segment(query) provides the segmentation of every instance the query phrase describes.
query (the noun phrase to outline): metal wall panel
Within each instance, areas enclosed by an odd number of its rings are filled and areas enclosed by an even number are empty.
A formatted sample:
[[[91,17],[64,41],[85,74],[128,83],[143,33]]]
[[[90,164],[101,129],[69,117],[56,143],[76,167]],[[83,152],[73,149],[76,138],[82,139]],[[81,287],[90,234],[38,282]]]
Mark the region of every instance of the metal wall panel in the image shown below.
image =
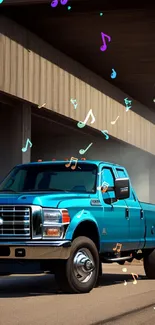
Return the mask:
[[[91,124],[91,117],[86,123],[93,128],[101,130],[108,130],[110,135],[151,153],[155,155],[155,148],[154,144],[155,134],[155,126],[151,123],[135,113],[132,110],[126,111],[124,103],[125,93],[121,99],[121,103],[111,98],[113,86],[111,86],[111,97],[107,96],[99,90],[103,81],[100,77],[96,75],[68,57],[56,50],[39,38],[14,22],[2,16],[0,18],[0,51],[0,90],[39,105],[46,103],[46,108],[73,119],[83,121],[91,108],[95,117],[95,123]],[[78,106],[76,110],[71,102],[71,98],[77,100]],[[115,120],[119,114],[119,120],[112,126],[111,121]],[[92,79],[95,83],[96,87],[90,86]]]

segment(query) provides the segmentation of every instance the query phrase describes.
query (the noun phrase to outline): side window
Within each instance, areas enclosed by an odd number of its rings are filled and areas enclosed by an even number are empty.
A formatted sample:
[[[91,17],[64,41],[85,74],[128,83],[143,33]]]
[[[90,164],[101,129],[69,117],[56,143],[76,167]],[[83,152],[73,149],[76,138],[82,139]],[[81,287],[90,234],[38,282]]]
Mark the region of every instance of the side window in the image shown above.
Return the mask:
[[[109,168],[103,168],[102,179],[102,184],[104,181],[107,182],[109,185],[109,187],[114,187],[114,178],[112,172],[113,171]]]
[[[102,184],[101,182],[102,186],[104,182],[108,183],[108,187],[114,187],[114,178],[113,173],[111,168],[103,168],[103,171],[101,180]],[[107,191],[102,193],[103,199],[106,203],[110,204],[111,203],[107,201],[115,198],[115,194],[114,190],[110,189],[108,190],[107,188]]]
[[[124,170],[120,169],[116,169],[117,173],[117,177],[120,178],[126,178],[127,176]]]

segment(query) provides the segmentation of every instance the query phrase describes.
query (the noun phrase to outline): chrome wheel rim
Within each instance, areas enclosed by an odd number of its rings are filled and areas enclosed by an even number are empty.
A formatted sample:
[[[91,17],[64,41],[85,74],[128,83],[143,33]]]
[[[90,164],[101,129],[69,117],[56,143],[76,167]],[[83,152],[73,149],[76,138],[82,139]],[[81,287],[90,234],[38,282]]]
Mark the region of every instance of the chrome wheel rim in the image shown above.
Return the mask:
[[[94,260],[91,253],[88,250],[84,249],[79,249],[81,250],[77,251],[73,261],[73,270],[74,274],[78,281],[82,282],[80,283],[85,283],[89,281],[95,271],[95,265]]]

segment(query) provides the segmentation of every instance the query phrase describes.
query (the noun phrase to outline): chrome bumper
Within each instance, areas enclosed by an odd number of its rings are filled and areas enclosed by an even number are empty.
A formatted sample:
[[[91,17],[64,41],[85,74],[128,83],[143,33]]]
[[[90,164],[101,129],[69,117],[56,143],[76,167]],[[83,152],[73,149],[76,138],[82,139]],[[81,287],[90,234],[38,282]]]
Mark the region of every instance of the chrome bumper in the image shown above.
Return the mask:
[[[53,241],[49,242],[41,241],[17,242],[7,243],[9,242],[0,242],[0,260],[3,259],[19,259],[36,260],[57,259],[68,259],[70,255],[71,242],[66,240],[60,240],[58,241]]]

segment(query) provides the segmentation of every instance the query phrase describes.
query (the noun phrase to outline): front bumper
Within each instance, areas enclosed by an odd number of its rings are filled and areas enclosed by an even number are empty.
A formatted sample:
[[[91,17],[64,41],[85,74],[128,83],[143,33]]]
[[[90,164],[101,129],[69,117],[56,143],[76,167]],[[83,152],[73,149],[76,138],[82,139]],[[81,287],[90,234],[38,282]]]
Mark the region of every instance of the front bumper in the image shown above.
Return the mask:
[[[16,242],[7,243],[9,242],[0,242],[0,260],[3,259],[18,259],[37,260],[58,259],[68,259],[70,255],[71,243],[71,241],[65,240],[60,240],[56,241],[45,241],[47,242],[39,241]]]

